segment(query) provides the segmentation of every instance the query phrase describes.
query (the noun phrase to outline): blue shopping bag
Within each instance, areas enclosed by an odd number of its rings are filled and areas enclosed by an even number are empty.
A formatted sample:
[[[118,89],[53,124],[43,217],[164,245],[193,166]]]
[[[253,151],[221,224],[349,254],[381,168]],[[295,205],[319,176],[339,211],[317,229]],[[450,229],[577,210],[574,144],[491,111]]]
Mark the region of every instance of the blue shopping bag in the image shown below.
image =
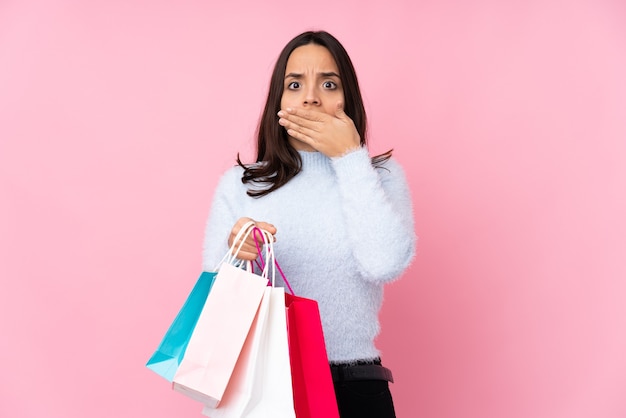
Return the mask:
[[[171,383],[181,362],[194,329],[215,280],[216,272],[202,272],[186,301],[166,333],[157,349],[145,365]]]

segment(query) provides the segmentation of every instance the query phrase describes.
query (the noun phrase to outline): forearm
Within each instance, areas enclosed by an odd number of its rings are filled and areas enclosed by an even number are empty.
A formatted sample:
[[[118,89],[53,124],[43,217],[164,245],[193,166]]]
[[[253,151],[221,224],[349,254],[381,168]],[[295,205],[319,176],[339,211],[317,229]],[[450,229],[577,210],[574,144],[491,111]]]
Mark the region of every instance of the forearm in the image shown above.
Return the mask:
[[[411,199],[401,167],[396,164],[388,164],[390,172],[378,173],[378,169],[372,167],[366,149],[361,149],[333,161],[338,183],[349,243],[356,263],[363,278],[373,281],[389,281],[401,274],[413,258],[416,239],[414,229]]]

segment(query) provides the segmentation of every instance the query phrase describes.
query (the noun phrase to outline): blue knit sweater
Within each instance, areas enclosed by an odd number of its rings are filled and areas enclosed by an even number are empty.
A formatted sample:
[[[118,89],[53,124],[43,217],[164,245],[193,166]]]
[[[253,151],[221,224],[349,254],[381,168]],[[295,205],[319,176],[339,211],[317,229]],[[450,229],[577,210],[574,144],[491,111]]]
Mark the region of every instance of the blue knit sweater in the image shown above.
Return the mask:
[[[247,186],[241,182],[243,168],[236,166],[225,172],[216,189],[205,233],[203,256],[203,269],[210,272],[214,269],[227,251],[227,239],[235,222],[242,216],[270,223],[277,227],[275,250],[276,257],[296,295],[318,300],[329,360],[333,362],[347,362],[372,359],[381,355],[373,343],[379,331],[378,313],[382,303],[384,284],[400,276],[414,256],[415,238],[411,200],[403,170],[393,158],[384,163],[384,168],[372,168],[367,148],[361,148],[341,157],[331,159],[318,152],[300,152],[303,162],[303,170],[281,188],[261,198],[251,198],[246,194]]]

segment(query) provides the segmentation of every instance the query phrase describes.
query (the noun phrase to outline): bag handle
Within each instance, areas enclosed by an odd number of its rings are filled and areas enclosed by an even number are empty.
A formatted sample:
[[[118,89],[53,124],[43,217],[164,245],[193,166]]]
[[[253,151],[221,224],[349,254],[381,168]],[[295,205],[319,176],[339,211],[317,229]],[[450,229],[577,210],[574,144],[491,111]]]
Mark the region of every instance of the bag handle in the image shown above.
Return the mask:
[[[268,231],[262,230],[258,227],[254,227],[252,232],[259,257],[256,263],[262,270],[261,276],[269,280],[270,282],[269,276],[270,266],[272,266],[272,272],[271,285],[274,286],[275,282],[275,268],[272,262],[275,258],[273,251],[273,236]],[[263,244],[263,248],[265,253],[265,261],[264,259],[263,252],[259,245],[262,240]]]
[[[242,226],[235,237],[231,246],[228,251],[222,259],[218,264],[214,270],[217,271],[222,264],[226,262],[226,263],[231,264],[238,267],[242,267],[243,261],[236,258],[243,246],[245,241],[252,232],[255,222],[253,221],[248,221]],[[250,261],[245,263],[248,271],[252,271],[252,265]],[[239,245],[238,247],[236,243],[240,241]],[[237,249],[235,250],[236,245]]]
[[[260,265],[266,278],[269,273],[269,266],[272,265],[272,272],[271,285],[275,288],[275,273],[277,268],[290,294],[295,295],[291,286],[275,257],[273,244],[274,240],[272,234],[255,226],[253,229],[253,235],[259,257]],[[264,260],[262,251],[259,245],[259,235],[260,235],[264,245],[267,264]]]

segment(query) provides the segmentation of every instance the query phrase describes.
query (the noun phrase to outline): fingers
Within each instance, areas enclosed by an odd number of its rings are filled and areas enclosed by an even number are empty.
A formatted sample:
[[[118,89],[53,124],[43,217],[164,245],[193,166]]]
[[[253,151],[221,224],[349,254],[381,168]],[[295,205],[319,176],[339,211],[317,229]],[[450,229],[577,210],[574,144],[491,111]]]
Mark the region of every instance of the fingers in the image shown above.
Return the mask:
[[[241,251],[237,254],[236,258],[240,260],[249,261],[253,261],[257,259],[259,255],[258,254],[258,253],[255,248],[255,251],[253,252]]]
[[[245,217],[243,217],[237,220],[237,221],[231,230],[231,231],[230,235],[228,239],[228,244],[230,248],[233,244],[235,239],[241,229],[246,223],[250,222],[254,222],[251,218]]]
[[[332,118],[328,115],[317,111],[289,108],[278,112],[279,119],[278,123],[286,129],[288,135],[295,139],[311,146],[316,149],[317,138],[321,137],[325,128],[325,124],[329,123]]]
[[[290,137],[307,145],[329,157],[337,157],[345,154],[351,150],[356,149],[361,145],[360,136],[353,122],[344,111],[344,103],[340,101],[335,105],[333,114],[323,113],[313,109],[291,108],[284,109],[278,112],[279,124],[285,128]]]
[[[311,136],[312,133],[321,131],[326,123],[330,122],[332,116],[326,114],[318,111],[310,110],[305,110],[297,108],[288,108],[278,112],[279,119],[278,123],[288,129],[293,129]],[[307,130],[311,132],[304,132]]]
[[[322,121],[308,119],[298,116],[285,113],[281,111],[279,115],[282,113],[284,116],[279,119],[278,123],[286,129],[288,134],[304,142],[309,143],[321,132],[324,127]]]
[[[250,243],[246,240],[236,256],[238,259],[243,260],[250,261],[255,260],[259,257],[259,253],[254,242]],[[234,251],[238,251],[236,246]]]
[[[275,235],[277,231],[275,226],[266,222],[257,222],[252,219],[247,217],[243,217],[236,222],[231,231],[228,241],[229,247],[233,247],[234,243],[234,248],[233,252],[235,252],[239,249],[236,257],[242,260],[251,261],[258,258],[258,251],[254,236],[252,233],[247,237],[243,243],[243,245],[239,239],[236,243],[234,241],[242,227],[249,222],[254,222],[256,227],[268,232],[273,236],[273,240],[276,241]],[[259,248],[263,247],[262,237],[259,237]]]
[[[289,107],[278,112],[278,117],[285,118],[298,123],[302,123],[309,122],[309,123],[322,122],[322,123],[328,120],[328,114],[314,110],[309,110],[301,108],[293,108]]]
[[[277,231],[276,227],[273,225],[269,223],[263,222],[256,222],[256,226],[262,230],[264,230],[268,232],[273,235],[275,235]]]
[[[296,127],[287,129],[287,134],[291,137],[301,142],[309,145],[315,149],[317,149],[315,139],[310,136],[311,132],[308,131],[301,127],[296,126]]]

